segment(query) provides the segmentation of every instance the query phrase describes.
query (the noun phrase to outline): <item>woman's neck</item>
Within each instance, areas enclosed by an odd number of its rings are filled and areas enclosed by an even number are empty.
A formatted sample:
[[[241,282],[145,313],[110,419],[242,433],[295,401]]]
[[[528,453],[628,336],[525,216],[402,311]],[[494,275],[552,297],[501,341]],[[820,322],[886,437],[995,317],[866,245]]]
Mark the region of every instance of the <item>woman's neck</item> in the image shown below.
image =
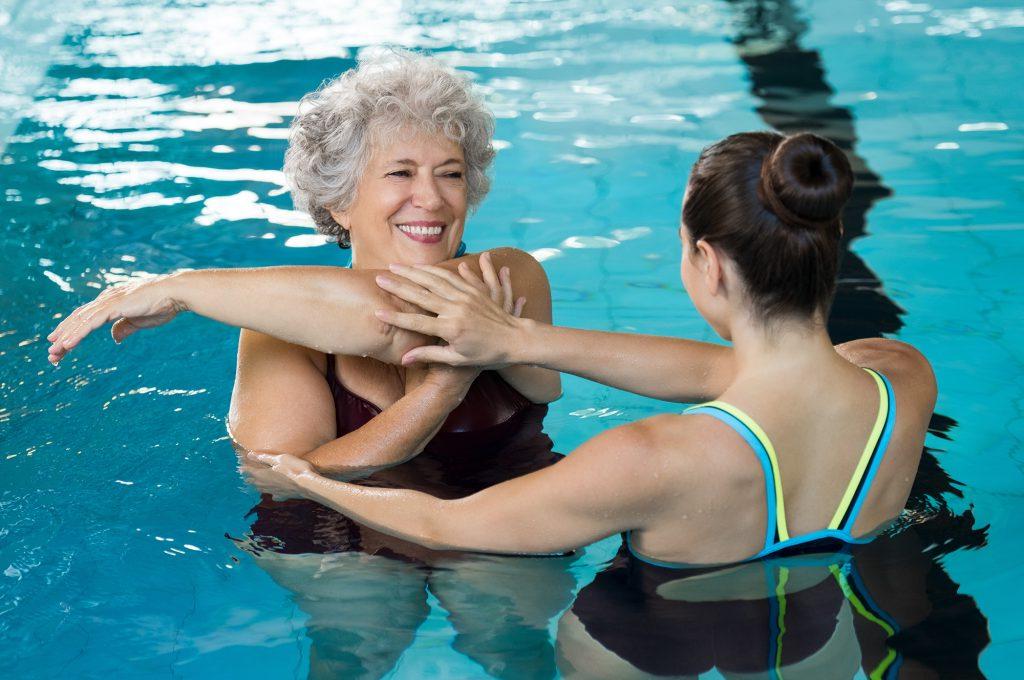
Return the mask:
[[[804,374],[808,371],[820,372],[835,367],[839,367],[842,360],[835,351],[823,320],[817,317],[810,319],[788,319],[763,323],[746,319],[733,325],[732,339],[737,358],[737,381],[759,375],[784,374]]]

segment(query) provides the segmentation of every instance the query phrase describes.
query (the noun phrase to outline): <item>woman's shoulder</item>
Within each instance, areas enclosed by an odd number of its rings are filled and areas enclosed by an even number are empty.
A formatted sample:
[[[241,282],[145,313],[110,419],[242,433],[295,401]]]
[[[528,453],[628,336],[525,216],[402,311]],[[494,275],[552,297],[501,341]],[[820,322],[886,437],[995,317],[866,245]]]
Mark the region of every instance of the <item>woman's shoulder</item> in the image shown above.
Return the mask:
[[[913,346],[901,341],[879,338],[871,338],[848,342],[836,346],[836,352],[855,365],[872,369],[886,377],[892,385],[899,407],[897,411],[917,413],[926,424],[934,409],[937,397],[937,384],[932,366],[923,353]]]
[[[529,252],[513,247],[499,247],[487,250],[490,255],[496,267],[507,266],[515,274],[544,278],[546,282],[547,276],[540,262]],[[477,253],[470,255],[474,259],[478,258],[481,253]]]
[[[934,373],[930,363],[922,352],[910,344],[896,340],[881,338],[867,338],[848,342],[836,346],[836,351],[847,360],[859,366],[873,369],[885,375],[891,382],[913,380],[919,388],[934,391],[935,381]]]
[[[239,360],[279,360],[288,361],[303,360],[313,364],[321,374],[325,374],[328,368],[328,362],[332,361],[333,357],[320,351],[284,341],[267,334],[248,329],[241,329],[239,334],[238,349]]]
[[[735,481],[759,473],[759,466],[751,464],[749,445],[737,432],[718,419],[700,414],[670,413],[656,415],[616,428],[618,435],[616,443],[622,448],[642,457],[648,466],[667,473],[666,480],[675,479],[672,483],[676,489],[691,485],[706,485],[712,479]]]

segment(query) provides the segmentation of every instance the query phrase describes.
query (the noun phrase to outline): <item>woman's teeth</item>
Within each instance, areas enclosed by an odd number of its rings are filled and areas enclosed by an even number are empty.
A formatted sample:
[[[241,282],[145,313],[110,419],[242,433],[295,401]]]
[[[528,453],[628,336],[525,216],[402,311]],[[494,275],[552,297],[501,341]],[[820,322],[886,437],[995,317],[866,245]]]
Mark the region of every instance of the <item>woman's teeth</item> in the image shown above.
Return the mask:
[[[439,226],[419,226],[403,225],[401,224],[397,227],[402,231],[409,234],[418,235],[435,236],[441,234],[443,227]]]

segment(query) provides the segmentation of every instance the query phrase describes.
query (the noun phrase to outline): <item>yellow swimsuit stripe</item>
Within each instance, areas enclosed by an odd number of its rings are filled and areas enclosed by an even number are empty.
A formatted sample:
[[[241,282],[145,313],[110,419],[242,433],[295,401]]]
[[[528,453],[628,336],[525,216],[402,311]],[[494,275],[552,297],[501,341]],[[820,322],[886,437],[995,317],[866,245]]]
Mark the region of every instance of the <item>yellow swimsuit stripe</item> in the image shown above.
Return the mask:
[[[779,606],[777,621],[778,632],[776,642],[776,652],[775,667],[776,675],[781,679],[782,663],[782,650],[783,638],[786,631],[785,622],[785,618],[787,606],[786,599],[786,586],[788,582],[789,574],[789,569],[786,567],[780,567],[780,572],[775,593]]]
[[[776,454],[773,446],[767,435],[756,422],[741,410],[725,402],[713,401],[700,405],[717,408],[728,413],[744,424],[757,438],[763,446],[769,458],[773,473],[776,499],[776,517],[779,540],[784,541],[790,538],[787,528],[780,470]]]
[[[889,412],[888,396],[886,387],[881,377],[875,372],[869,369],[864,369],[875,379],[879,393],[879,407],[875,422],[870,436],[856,468],[839,505],[832,519],[828,525],[828,529],[838,529],[843,518],[849,506],[853,502],[856,491],[864,475],[876,446],[882,435]]]
[[[857,490],[871,462],[872,456],[884,432],[891,408],[885,383],[880,375],[872,369],[864,368],[875,380],[879,393],[879,407],[871,433],[848,485],[827,529],[837,530],[850,505],[855,499]],[[790,540],[786,518],[785,507],[780,469],[775,449],[766,433],[751,417],[737,407],[722,401],[711,401],[694,407],[712,407],[728,413],[748,428],[761,443],[768,457],[773,473],[776,503],[776,520],[779,543]]]
[[[888,638],[894,637],[896,631],[892,626],[869,610],[857,595],[845,575],[837,565],[830,565],[829,568],[844,595],[858,613],[865,619],[874,623],[884,630]],[[868,677],[872,680],[884,678],[886,672],[897,658],[897,651],[887,645],[888,653],[870,673]]]

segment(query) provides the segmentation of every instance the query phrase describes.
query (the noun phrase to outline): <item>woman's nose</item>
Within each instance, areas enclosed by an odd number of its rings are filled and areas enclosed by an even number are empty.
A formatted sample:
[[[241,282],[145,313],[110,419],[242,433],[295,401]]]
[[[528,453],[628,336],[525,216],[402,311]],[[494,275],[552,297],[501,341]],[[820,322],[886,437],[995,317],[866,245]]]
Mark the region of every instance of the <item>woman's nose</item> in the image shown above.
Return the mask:
[[[418,175],[413,187],[413,192],[412,201],[414,206],[426,210],[436,210],[441,206],[442,200],[438,185],[433,175],[426,176],[422,175]]]

